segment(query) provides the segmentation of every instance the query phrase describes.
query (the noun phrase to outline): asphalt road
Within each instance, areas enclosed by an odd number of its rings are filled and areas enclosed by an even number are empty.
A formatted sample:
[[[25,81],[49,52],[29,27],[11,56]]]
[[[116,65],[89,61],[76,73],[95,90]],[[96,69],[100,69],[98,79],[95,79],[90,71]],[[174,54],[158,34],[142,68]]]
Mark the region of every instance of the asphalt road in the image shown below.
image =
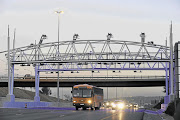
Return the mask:
[[[6,108],[0,108],[0,120],[142,120],[144,110],[142,109],[131,109],[117,110],[113,110],[105,108],[103,108],[99,110],[94,111],[88,110],[81,110],[77,111],[73,108],[42,108],[24,109]]]

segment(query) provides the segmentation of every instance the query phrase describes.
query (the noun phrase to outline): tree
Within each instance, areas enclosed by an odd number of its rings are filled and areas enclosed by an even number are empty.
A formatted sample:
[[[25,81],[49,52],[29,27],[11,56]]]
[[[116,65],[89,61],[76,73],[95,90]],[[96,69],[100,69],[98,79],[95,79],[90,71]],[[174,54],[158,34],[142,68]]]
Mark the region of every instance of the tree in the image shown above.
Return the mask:
[[[42,87],[42,89],[40,91],[41,94],[49,95],[53,94],[52,93],[49,87]]]

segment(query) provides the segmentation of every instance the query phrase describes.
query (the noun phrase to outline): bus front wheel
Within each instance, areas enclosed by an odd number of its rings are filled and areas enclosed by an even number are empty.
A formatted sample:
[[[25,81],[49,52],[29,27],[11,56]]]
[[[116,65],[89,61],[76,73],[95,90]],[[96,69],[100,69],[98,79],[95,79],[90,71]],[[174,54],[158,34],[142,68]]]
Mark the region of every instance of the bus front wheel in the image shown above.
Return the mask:
[[[83,107],[83,110],[86,110],[86,107]]]

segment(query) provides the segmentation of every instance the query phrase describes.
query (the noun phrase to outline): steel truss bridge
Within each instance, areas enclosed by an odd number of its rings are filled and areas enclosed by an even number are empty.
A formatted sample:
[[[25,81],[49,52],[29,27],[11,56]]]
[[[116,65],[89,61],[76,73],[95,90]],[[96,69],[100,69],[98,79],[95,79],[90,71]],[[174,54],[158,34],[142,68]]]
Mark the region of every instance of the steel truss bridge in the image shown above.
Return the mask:
[[[38,71],[64,71],[99,70],[138,70],[136,69],[143,70],[165,70],[166,67],[165,63],[170,61],[169,52],[169,47],[164,46],[160,45],[152,44],[137,42],[124,41],[114,40],[75,40],[71,41],[64,41],[59,43],[57,42],[41,44],[34,45],[18,48],[10,51],[10,55],[11,63],[12,65],[19,64],[23,66],[27,66],[31,64],[39,66]],[[57,67],[59,64],[60,68],[58,70]]]
[[[138,70],[142,71],[147,70],[161,70],[165,71],[166,75],[166,82],[168,81],[168,77],[170,74],[170,48],[166,46],[154,44],[155,43],[136,42],[117,40],[112,40],[109,39],[105,40],[76,40],[56,42],[40,44],[31,44],[31,45],[10,50],[11,76],[9,84],[9,90],[11,95],[13,95],[14,77],[14,71],[15,65],[26,66],[34,65],[35,71],[35,82],[36,92],[35,101],[40,101],[39,94],[39,86],[42,85],[39,72],[56,71],[72,71],[70,72],[92,71],[92,72],[105,70],[104,71],[110,70],[113,71],[128,70],[132,70],[136,71]],[[128,83],[126,79],[124,79],[124,86],[140,86],[147,86],[148,83],[142,84],[146,79],[142,83],[142,81],[137,82],[132,80]],[[98,82],[100,83],[97,86],[120,86],[123,81],[119,82],[111,80],[114,84],[107,83],[106,80]],[[153,86],[158,86],[164,84],[165,86],[165,79],[159,81],[161,82],[156,81],[153,79],[147,81]],[[70,80],[69,82],[70,86],[71,85],[82,83],[84,83],[75,79],[74,80],[70,85]],[[54,81],[54,84],[52,80],[53,86],[59,84],[59,82]],[[84,82],[87,83],[92,83],[94,81],[89,78],[89,82]],[[106,82],[106,85],[100,84]],[[44,86],[48,86],[47,82]],[[68,85],[68,83],[63,82]],[[95,80],[96,82],[99,80]]]

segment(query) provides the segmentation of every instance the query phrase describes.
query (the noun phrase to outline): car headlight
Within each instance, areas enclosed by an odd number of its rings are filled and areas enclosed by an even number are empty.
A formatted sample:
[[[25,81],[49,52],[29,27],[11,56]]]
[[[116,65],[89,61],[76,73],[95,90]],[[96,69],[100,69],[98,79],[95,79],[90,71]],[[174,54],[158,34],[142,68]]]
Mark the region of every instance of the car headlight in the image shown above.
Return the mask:
[[[72,102],[76,102],[78,101],[74,101]]]
[[[123,103],[119,103],[121,104],[118,104],[119,109],[120,108],[124,108],[124,104]]]
[[[109,103],[106,103],[106,105],[109,105]]]
[[[113,103],[112,107],[116,107],[115,103],[114,105]]]
[[[112,107],[114,104],[115,103],[111,103]]]
[[[88,100],[88,103],[91,103],[91,100]]]

